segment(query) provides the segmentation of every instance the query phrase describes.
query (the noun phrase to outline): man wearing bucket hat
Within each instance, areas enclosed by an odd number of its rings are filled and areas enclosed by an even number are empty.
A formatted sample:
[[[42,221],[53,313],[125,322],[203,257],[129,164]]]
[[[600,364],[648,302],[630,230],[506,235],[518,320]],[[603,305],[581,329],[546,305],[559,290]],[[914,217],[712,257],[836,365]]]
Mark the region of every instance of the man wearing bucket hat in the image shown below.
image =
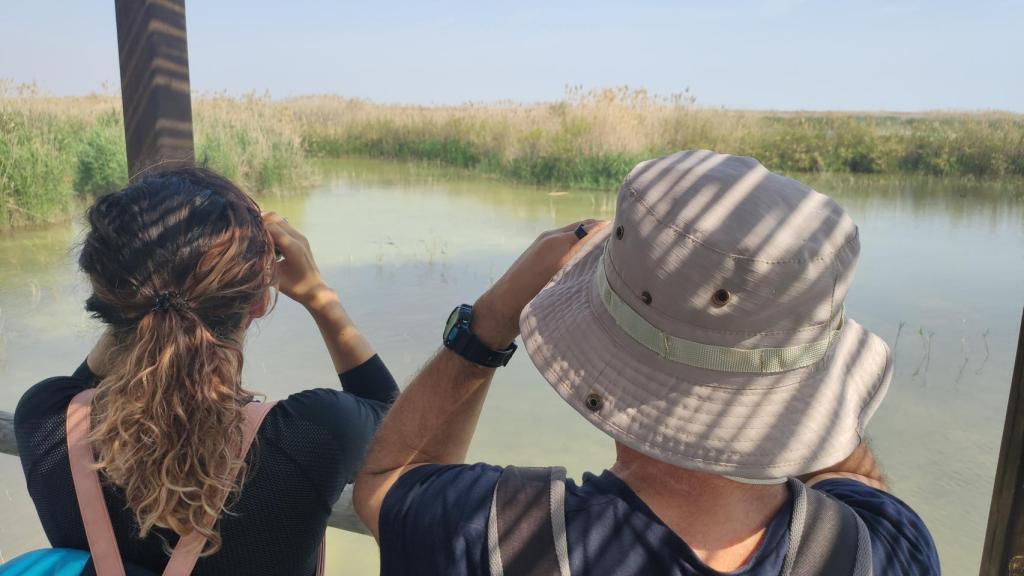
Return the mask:
[[[445,330],[445,347],[416,376],[383,423],[355,485],[356,510],[381,544],[382,574],[530,575],[701,575],[727,572],[746,575],[924,575],[940,573],[934,543],[919,517],[886,489],[880,470],[863,439],[865,426],[884,396],[892,373],[891,353],[883,341],[846,316],[843,305],[859,252],[858,228],[835,202],[794,180],[771,173],[752,159],[693,150],[645,162],[633,169],[620,188],[614,223],[586,222],[543,234],[475,305],[457,308]],[[579,485],[564,479],[564,469],[462,464],[494,369],[509,360],[519,328],[529,356],[560,397],[616,442],[617,462],[601,475],[586,474]]]

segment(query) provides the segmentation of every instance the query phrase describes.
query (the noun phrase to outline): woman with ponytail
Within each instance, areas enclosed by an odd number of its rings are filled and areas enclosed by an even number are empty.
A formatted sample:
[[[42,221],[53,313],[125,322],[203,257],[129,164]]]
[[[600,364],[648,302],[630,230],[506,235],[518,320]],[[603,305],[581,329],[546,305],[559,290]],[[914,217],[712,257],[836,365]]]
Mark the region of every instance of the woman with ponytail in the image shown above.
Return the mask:
[[[87,409],[87,443],[102,485],[102,497],[119,555],[131,575],[134,566],[155,573],[163,572],[180,541],[195,544],[194,575],[310,575],[317,572],[326,522],[334,503],[355,473],[374,430],[398,392],[390,373],[350,320],[335,293],[322,280],[307,241],[280,216],[260,212],[255,202],[229,181],[205,169],[183,168],[150,175],[119,192],[99,198],[87,213],[88,227],[78,263],[92,285],[85,309],[106,325],[106,332],[87,359],[71,376],[50,378],[34,386],[21,398],[15,416],[16,436],[29,490],[51,546],[87,550],[94,537],[85,530],[68,448],[69,409],[82,402]],[[250,324],[270,310],[277,291],[305,306],[318,326],[341,381],[341,387],[304,390],[274,404],[253,404],[256,395],[241,382],[244,337]],[[250,450],[244,450],[245,423],[257,406],[265,409]]]

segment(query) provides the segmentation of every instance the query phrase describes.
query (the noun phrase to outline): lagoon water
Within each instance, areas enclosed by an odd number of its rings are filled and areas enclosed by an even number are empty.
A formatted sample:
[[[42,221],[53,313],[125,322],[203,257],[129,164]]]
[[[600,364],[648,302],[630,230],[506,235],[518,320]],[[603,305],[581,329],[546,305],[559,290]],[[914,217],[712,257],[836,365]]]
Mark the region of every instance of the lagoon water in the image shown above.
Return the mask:
[[[817,175],[806,180],[847,208],[861,228],[862,253],[857,277],[847,303],[849,315],[886,339],[896,352],[895,377],[888,397],[868,430],[895,492],[923,515],[937,542],[946,575],[977,574],[1024,293],[1024,184]],[[309,238],[324,273],[403,385],[438,345],[444,320],[454,305],[473,301],[542,230],[592,216],[609,217],[615,203],[610,191],[556,191],[514,186],[433,168],[356,160],[327,164],[323,183],[307,194],[284,199],[264,198],[263,207],[281,212]],[[87,289],[75,268],[74,244],[80,239],[81,225],[73,224],[0,234],[0,409],[12,411],[21,393],[43,377],[70,373],[88,352],[99,328],[81,309]],[[469,458],[525,465],[566,465],[572,477],[611,465],[612,441],[588,425],[552,392],[522,353],[495,378]],[[305,388],[337,385],[316,328],[301,308],[282,297],[272,315],[258,323],[248,338],[245,385],[276,399]],[[46,544],[15,457],[0,456],[0,561]],[[376,574],[377,550],[371,538],[329,530],[328,572],[332,574]]]

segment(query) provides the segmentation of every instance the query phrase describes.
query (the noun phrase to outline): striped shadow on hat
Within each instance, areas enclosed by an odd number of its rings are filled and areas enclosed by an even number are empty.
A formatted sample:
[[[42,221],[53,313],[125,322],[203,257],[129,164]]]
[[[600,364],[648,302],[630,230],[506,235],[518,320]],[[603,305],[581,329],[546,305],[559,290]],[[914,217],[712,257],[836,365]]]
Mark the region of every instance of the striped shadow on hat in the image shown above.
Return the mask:
[[[858,230],[837,203],[794,180],[771,173],[753,159],[694,150],[646,162],[635,167],[620,188],[614,223],[600,231],[526,308],[520,318],[524,344],[532,360],[556,391],[594,425],[629,447],[672,465],[756,481],[773,481],[824,468],[845,458],[859,444],[864,428],[884,396],[892,371],[889,349],[882,340],[845,316],[843,305],[859,252]]]

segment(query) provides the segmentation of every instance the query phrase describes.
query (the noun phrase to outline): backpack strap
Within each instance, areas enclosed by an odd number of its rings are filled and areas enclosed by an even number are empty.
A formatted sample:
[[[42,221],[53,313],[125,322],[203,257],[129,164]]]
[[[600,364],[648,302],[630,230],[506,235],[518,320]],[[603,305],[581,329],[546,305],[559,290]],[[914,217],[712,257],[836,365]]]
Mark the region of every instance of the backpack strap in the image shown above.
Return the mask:
[[[318,555],[316,572],[316,576],[324,576],[325,572],[326,540],[326,531],[324,536],[321,540],[318,551]]]
[[[491,576],[570,576],[565,520],[565,469],[560,467],[534,468],[509,466],[504,469],[495,488],[488,520],[488,550]]]
[[[873,576],[873,569],[870,536],[865,525],[852,508],[823,492],[809,489],[799,480],[791,479],[789,485],[794,498],[790,530],[790,541],[782,572],[782,576]]]
[[[73,482],[94,566],[98,576],[125,576],[125,571],[102,491],[89,436],[91,413],[91,401],[96,389],[87,389],[76,395],[68,406],[66,422],[66,435]],[[194,532],[180,538],[164,571],[164,576],[186,576],[190,574],[206,542],[198,533]],[[243,431],[241,454],[245,455],[249,450],[263,420],[275,403],[251,403],[246,406],[242,427]],[[318,564],[322,564],[323,548],[322,542]],[[220,504],[228,497],[224,494]]]
[[[200,555],[205,544],[205,538],[195,531],[180,538],[163,573],[166,576],[188,576],[191,572]],[[243,456],[247,454],[257,434],[263,420],[273,407],[276,402],[257,403],[253,402],[245,406],[245,411],[242,425],[243,435],[240,452]],[[225,493],[219,499],[218,508],[222,507],[229,494]]]
[[[96,389],[87,389],[77,394],[69,404],[66,417],[66,433],[69,460],[74,487],[94,567],[98,576],[124,576],[125,572],[117,543],[107,509],[97,471],[94,467],[95,461],[91,444],[88,439],[90,426],[91,401]]]

